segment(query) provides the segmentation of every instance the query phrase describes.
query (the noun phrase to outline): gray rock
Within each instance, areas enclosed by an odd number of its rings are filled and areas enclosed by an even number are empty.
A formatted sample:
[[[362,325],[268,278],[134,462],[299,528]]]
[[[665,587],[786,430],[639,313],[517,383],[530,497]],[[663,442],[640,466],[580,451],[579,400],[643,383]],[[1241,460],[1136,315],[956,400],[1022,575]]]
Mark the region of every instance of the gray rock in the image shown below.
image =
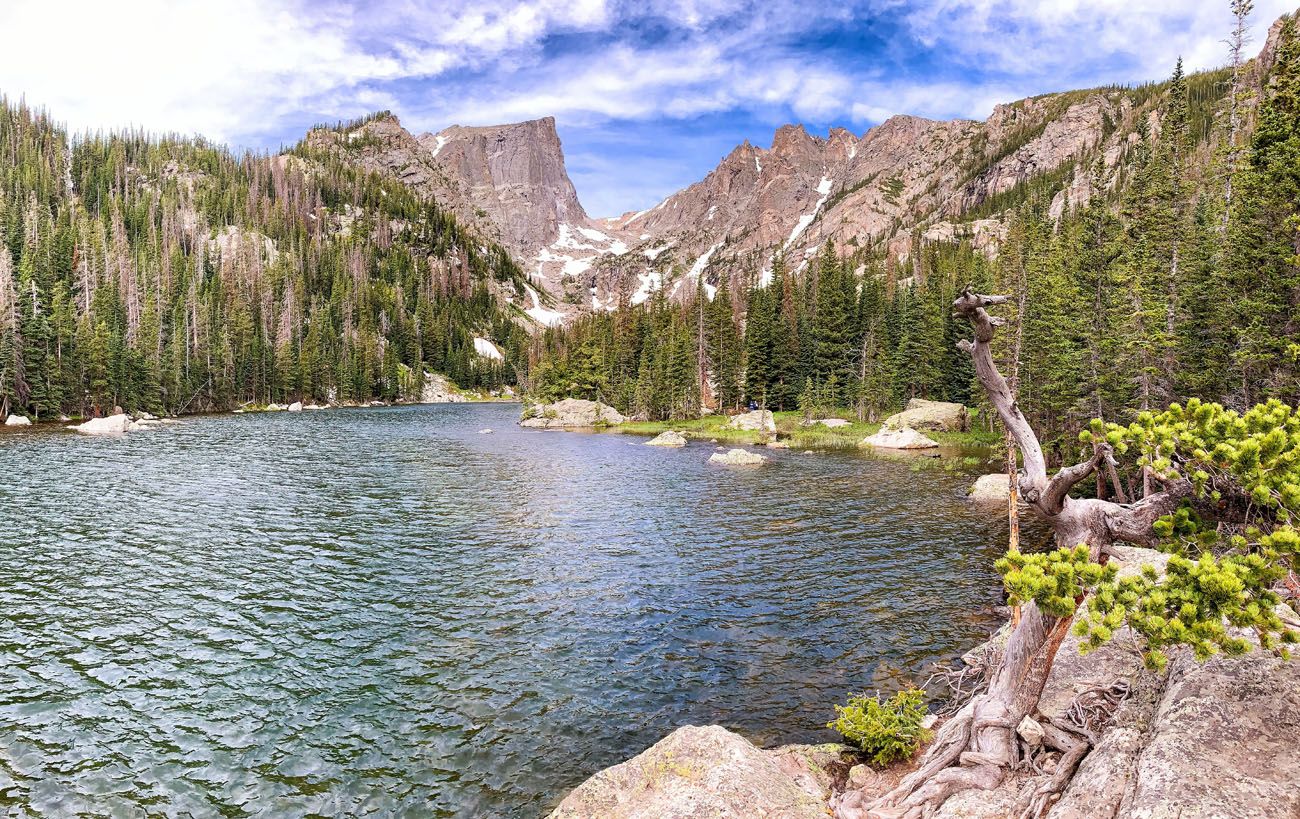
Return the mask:
[[[552,404],[533,407],[526,411],[525,417],[520,421],[520,426],[534,428],[583,428],[622,424],[626,419],[613,408],[602,403],[578,399],[565,399]]]
[[[932,401],[914,398],[910,400],[903,411],[887,418],[884,423],[884,429],[900,430],[904,429],[950,431],[965,431],[968,427],[968,414],[964,405],[955,403]]]
[[[25,416],[14,414],[10,414],[5,421],[5,426],[31,426],[31,420]]]
[[[753,453],[743,449],[735,448],[725,452],[714,452],[709,459],[710,463],[729,465],[756,465],[763,464],[768,460],[766,456],[757,453]]]
[[[569,794],[550,815],[551,819],[750,819],[758,816],[785,819],[825,819],[833,776],[826,767],[842,763],[843,746],[792,746],[764,752],[739,736],[718,726],[686,726],[677,730],[635,758],[597,773]]]
[[[303,405],[301,401],[296,401],[288,405],[287,410],[289,412],[301,412],[303,409]]]
[[[122,413],[104,417],[91,419],[72,428],[76,431],[87,434],[119,434],[132,430],[133,424],[129,416]]]
[[[875,434],[864,438],[860,444],[877,448],[906,450],[915,449],[937,448],[939,444],[931,439],[911,429],[905,429],[898,431],[894,431],[883,428]]]
[[[679,432],[672,430],[667,430],[657,436],[653,439],[645,443],[646,446],[665,447],[684,447],[687,443],[687,439]]]
[[[829,428],[836,428],[850,426],[851,422],[845,419],[833,418],[828,418],[826,419],[819,419],[812,421],[812,425],[822,425]]]
[[[968,500],[982,504],[995,504],[999,503],[1005,506],[1008,500],[1010,482],[1007,473],[993,473],[980,476],[970,488],[967,495]]]
[[[731,429],[770,432],[776,432],[776,427],[774,417],[771,411],[765,410],[756,410],[751,412],[741,414],[731,417],[726,426]]]

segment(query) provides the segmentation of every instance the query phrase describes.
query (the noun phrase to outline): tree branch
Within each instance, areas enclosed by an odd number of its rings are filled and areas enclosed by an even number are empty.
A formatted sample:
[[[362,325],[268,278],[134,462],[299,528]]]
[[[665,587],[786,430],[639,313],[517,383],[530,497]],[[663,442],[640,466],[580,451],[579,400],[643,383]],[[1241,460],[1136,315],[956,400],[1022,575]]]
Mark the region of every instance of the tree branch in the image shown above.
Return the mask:
[[[974,342],[963,340],[957,346],[971,355],[978,379],[988,395],[1003,424],[1017,444],[1023,458],[1025,475],[1022,484],[1041,493],[1047,484],[1046,464],[1040,442],[1020,410],[1005,379],[996,367],[989,346],[994,336],[995,328],[1005,322],[989,315],[985,308],[991,305],[1007,303],[1009,296],[975,294],[968,285],[953,303],[954,313],[968,319],[974,331]]]
[[[1183,500],[1191,496],[1194,490],[1191,482],[1185,479],[1178,479],[1167,484],[1164,490],[1131,504],[1111,504],[1105,515],[1106,525],[1112,537],[1116,540],[1147,547],[1155,547],[1160,541],[1153,528],[1155,521],[1164,516],[1173,512]]]

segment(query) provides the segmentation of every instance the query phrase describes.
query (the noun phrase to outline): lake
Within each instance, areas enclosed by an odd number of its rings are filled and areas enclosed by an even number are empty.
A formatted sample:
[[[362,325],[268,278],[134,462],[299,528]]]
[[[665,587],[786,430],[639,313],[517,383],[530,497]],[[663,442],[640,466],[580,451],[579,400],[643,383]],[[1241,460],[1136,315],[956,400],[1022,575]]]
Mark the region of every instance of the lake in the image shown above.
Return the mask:
[[[0,432],[0,489],[0,805],[12,815],[372,815],[536,817],[591,773],[643,750],[679,725],[721,723],[762,744],[828,739],[832,705],[853,691],[897,686],[988,636],[1001,595],[992,563],[1005,547],[1005,524],[997,514],[971,508],[961,496],[984,464],[775,450],[762,468],[707,465],[713,445],[657,450],[631,435],[520,430],[517,405],[485,404],[211,416],[118,437],[89,437],[61,430]]]

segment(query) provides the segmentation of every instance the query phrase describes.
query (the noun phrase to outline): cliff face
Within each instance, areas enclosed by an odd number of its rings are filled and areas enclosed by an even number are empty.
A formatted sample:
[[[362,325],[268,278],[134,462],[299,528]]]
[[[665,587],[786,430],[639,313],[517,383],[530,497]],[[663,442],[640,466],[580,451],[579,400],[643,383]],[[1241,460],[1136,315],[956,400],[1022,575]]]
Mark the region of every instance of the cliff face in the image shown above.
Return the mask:
[[[557,239],[562,224],[585,225],[588,220],[566,171],[562,149],[553,117],[514,124],[482,127],[452,126],[435,134],[424,133],[416,140],[426,153],[428,160],[459,185],[460,194],[476,207],[484,211],[501,232],[503,243],[526,258]]]

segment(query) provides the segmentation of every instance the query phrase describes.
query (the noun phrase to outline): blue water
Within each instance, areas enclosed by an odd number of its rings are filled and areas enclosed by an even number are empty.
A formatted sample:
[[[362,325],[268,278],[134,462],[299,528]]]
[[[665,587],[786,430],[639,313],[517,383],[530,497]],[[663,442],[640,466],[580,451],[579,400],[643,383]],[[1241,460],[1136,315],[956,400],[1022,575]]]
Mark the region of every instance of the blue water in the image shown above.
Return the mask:
[[[895,685],[986,637],[999,597],[993,566],[1005,525],[960,499],[979,467],[841,453],[770,452],[773,461],[756,469],[708,465],[709,444],[657,450],[635,436],[519,430],[516,405],[443,406],[207,417],[118,437],[87,437],[60,430],[0,434],[0,762],[0,807],[17,816],[121,815],[533,817],[545,812],[585,776],[638,752],[682,724],[722,723],[764,744],[831,738],[822,726],[848,692]]]

